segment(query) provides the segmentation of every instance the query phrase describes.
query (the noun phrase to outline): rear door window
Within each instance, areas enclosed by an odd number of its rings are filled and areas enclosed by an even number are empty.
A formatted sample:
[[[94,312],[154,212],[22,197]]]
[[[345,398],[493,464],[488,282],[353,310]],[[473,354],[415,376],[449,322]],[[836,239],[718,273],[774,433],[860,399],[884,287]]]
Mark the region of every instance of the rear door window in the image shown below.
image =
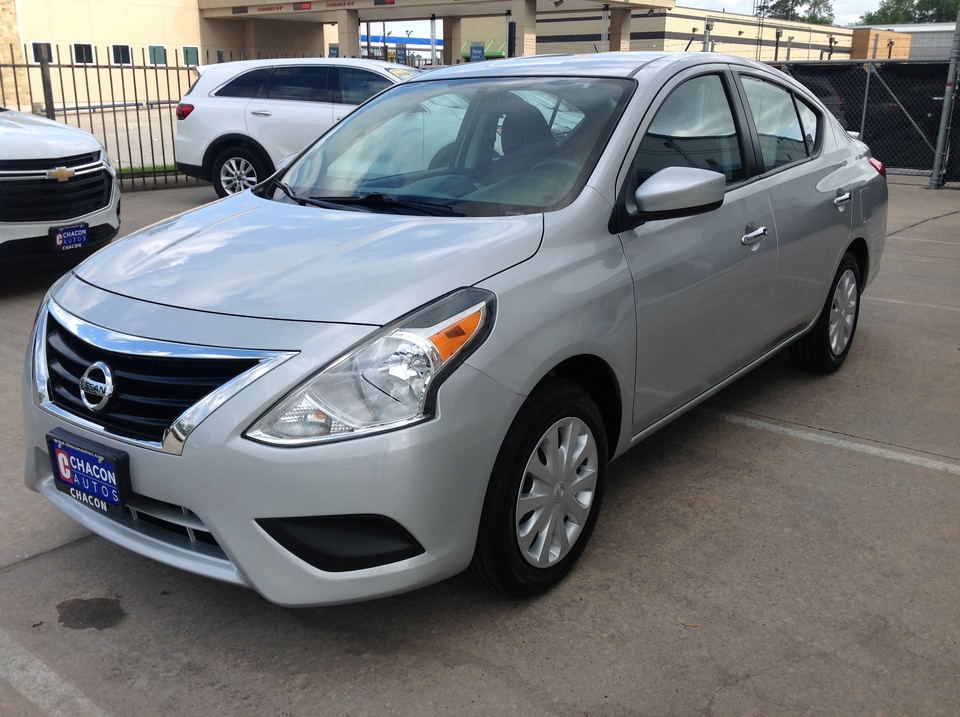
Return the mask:
[[[797,98],[793,93],[778,85],[757,78],[744,76],[742,82],[749,106],[759,137],[764,170],[768,171],[810,157],[817,143],[818,122],[817,115],[811,107]]]
[[[389,79],[375,73],[356,68],[342,67],[339,71],[340,94],[342,103],[352,105],[359,105],[385,88],[393,84]]]
[[[299,67],[277,67],[270,77],[267,93],[270,100],[287,100],[330,103],[334,101],[334,88],[335,68],[323,66],[315,66]]]

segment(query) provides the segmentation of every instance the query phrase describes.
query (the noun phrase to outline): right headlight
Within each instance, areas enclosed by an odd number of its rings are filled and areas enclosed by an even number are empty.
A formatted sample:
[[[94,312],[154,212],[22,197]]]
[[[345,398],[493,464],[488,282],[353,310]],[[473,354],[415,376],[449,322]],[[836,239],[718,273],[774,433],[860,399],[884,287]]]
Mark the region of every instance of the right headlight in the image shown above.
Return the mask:
[[[390,430],[427,419],[432,415],[432,399],[443,379],[483,342],[492,327],[495,304],[494,294],[478,289],[464,289],[453,293],[399,320],[352,349],[316,374],[276,404],[246,431],[247,438],[275,445],[296,446]]]

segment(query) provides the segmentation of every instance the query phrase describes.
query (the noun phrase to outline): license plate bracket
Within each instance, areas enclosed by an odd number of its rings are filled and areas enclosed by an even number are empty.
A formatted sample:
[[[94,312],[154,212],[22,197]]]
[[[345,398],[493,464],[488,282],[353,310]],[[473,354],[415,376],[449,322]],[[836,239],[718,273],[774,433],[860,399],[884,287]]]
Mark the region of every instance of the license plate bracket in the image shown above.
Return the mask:
[[[117,516],[123,516],[125,504],[131,494],[128,454],[75,436],[59,428],[46,435],[56,488],[92,509]]]

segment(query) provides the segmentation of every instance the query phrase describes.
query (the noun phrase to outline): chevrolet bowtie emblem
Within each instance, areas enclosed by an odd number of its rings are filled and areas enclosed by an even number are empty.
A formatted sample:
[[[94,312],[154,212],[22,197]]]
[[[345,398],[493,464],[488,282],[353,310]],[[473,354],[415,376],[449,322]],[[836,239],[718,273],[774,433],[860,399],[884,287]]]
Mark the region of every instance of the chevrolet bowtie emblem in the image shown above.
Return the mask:
[[[67,181],[71,177],[75,176],[75,170],[63,167],[59,167],[55,169],[47,171],[46,175],[47,179],[56,179],[61,182]]]

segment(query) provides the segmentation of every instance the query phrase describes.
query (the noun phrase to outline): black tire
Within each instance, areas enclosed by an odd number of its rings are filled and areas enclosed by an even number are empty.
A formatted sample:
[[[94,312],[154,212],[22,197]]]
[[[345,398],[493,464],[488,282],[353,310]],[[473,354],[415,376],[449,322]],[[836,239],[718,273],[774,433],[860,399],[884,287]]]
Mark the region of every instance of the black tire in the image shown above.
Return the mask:
[[[524,403],[509,430],[500,449],[487,490],[470,572],[480,583],[510,596],[528,597],[544,592],[559,582],[573,567],[585,549],[600,510],[608,458],[604,424],[599,410],[584,390],[570,381],[550,380],[536,389]],[[544,462],[554,440],[559,454],[565,439],[576,439],[578,447],[575,463],[557,467]],[[530,511],[520,515],[521,500],[527,504],[522,509]],[[531,468],[540,474],[534,477]]]
[[[832,373],[842,365],[850,350],[857,326],[862,288],[859,265],[852,253],[846,252],[836,273],[825,303],[813,329],[790,346],[790,356],[797,366],[804,370],[824,374]]]
[[[218,196],[223,197],[238,193],[255,185],[267,177],[270,172],[263,158],[256,152],[240,145],[234,145],[220,152],[213,161],[211,168],[211,179]]]

